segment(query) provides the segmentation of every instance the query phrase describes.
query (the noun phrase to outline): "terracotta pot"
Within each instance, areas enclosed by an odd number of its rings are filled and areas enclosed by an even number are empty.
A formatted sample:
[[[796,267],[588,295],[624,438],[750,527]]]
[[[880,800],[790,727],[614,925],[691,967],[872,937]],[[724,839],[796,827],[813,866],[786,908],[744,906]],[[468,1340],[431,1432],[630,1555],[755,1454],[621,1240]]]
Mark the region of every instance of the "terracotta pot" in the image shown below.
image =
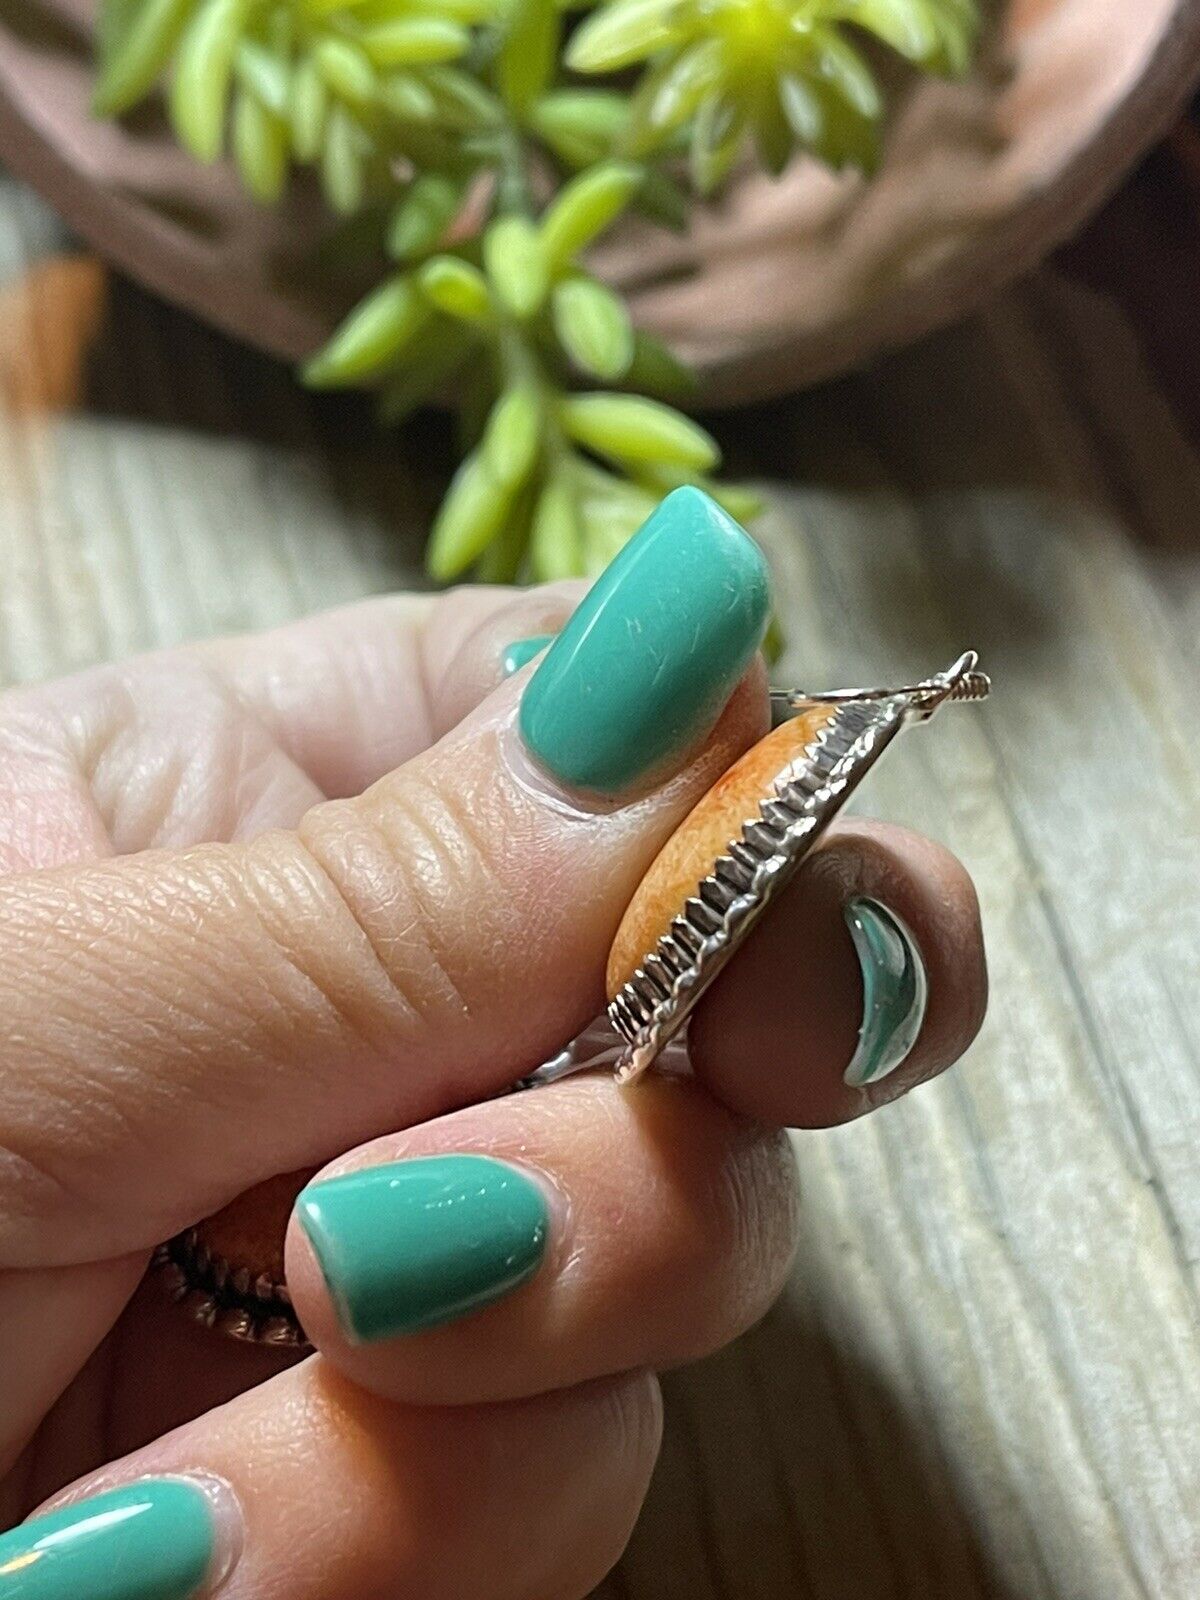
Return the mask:
[[[997,24],[986,60],[969,84],[919,83],[898,111],[882,171],[869,183],[801,162],[778,185],[748,173],[721,206],[702,213],[685,240],[640,227],[620,235],[600,253],[597,264],[631,290],[638,320],[668,338],[703,373],[705,401],[741,401],[793,389],[848,367],[964,313],[1075,229],[1175,115],[1200,71],[1200,0],[1010,0]],[[362,286],[313,262],[313,247],[329,225],[313,195],[299,191],[278,211],[263,211],[244,198],[230,169],[200,169],[174,146],[159,117],[145,113],[117,128],[89,116],[92,0],[19,0],[0,9],[0,160],[43,190],[79,233],[131,275],[242,339],[293,359],[313,350]]]

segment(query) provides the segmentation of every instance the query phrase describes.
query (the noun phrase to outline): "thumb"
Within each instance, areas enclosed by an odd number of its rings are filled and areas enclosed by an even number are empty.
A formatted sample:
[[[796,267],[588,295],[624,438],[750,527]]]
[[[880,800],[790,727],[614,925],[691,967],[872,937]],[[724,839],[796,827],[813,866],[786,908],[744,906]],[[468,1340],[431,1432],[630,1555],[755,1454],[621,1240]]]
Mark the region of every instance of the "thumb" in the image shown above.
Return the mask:
[[[767,706],[760,671],[748,672],[766,623],[766,569],[754,543],[702,494],[677,490],[594,586],[539,666],[512,679],[439,743],[356,798],[316,806],[295,831],[265,834],[242,846],[203,846],[16,878],[0,891],[0,1229],[0,1267],[60,1263],[124,1253],[165,1237],[269,1174],[317,1164],[351,1144],[497,1091],[552,1052],[601,1007],[604,958],[621,914],[657,848],[698,797],[763,729]]]

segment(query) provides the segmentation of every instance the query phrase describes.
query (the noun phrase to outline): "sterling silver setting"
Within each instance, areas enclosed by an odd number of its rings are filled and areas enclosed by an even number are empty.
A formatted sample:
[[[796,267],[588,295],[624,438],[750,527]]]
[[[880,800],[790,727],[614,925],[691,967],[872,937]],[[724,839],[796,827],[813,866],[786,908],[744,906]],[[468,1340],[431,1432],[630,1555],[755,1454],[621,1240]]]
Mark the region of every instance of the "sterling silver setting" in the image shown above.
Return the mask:
[[[179,1305],[194,1322],[241,1341],[304,1352],[312,1348],[299,1326],[287,1287],[266,1274],[253,1275],[246,1267],[235,1268],[205,1243],[198,1228],[191,1227],[155,1249],[150,1268],[158,1273],[168,1300]]]
[[[921,683],[897,688],[839,690],[819,695],[791,689],[771,691],[776,722],[827,704],[833,715],[730,842],[652,950],[608,1006],[607,1019],[625,1046],[614,1065],[617,1081],[627,1083],[640,1077],[684,1026],[696,1004],[773,899],[793,875],[902,727],[928,720],[946,702],[983,700],[991,683],[977,668],[977,654],[968,651],[945,671]]]

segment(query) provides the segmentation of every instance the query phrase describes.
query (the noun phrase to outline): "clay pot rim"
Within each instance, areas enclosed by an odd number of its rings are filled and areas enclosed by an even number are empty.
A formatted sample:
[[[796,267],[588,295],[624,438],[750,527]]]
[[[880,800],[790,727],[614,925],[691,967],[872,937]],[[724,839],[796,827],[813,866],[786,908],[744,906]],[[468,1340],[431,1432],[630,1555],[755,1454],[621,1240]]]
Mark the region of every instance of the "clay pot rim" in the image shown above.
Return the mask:
[[[867,306],[857,308],[820,329],[803,329],[791,338],[701,360],[697,408],[752,403],[841,373],[974,311],[997,289],[1037,264],[1105,201],[1140,157],[1168,130],[1200,77],[1200,0],[1185,0],[1175,10],[1139,76],[1107,114],[1093,137],[1075,149],[1046,183],[919,279],[897,284]],[[0,150],[11,172],[52,197],[68,224],[132,279],[239,340],[286,360],[301,360],[327,336],[328,324],[317,312],[230,275],[198,267],[181,234],[169,221],[120,191],[99,187],[61,155],[19,111],[0,83]]]

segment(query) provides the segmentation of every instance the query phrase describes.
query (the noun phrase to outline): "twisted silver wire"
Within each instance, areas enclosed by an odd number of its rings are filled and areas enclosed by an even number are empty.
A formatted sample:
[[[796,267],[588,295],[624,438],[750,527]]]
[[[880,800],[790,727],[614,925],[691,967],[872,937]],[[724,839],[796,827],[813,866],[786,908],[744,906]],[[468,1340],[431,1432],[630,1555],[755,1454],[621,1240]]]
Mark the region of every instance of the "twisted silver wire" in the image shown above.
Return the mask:
[[[816,692],[797,689],[771,689],[771,699],[775,706],[795,710],[810,706],[903,698],[909,700],[916,711],[930,714],[945,702],[977,702],[987,698],[991,689],[991,679],[979,669],[977,652],[967,651],[947,670],[917,684],[897,686],[844,689]]]

